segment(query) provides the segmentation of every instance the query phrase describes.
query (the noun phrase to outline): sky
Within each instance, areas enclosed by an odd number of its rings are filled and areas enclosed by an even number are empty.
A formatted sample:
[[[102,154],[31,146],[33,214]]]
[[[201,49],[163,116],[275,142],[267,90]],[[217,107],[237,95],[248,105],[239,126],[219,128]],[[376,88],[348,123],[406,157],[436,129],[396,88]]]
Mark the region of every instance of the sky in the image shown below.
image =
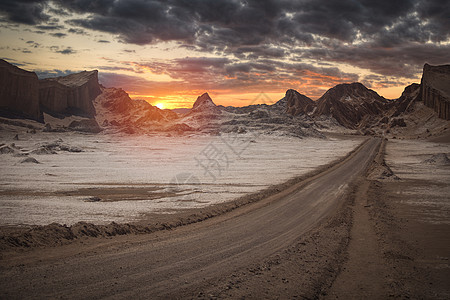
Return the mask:
[[[216,104],[239,106],[275,102],[283,97],[287,89],[293,89],[315,100],[330,88],[340,83],[360,82],[389,99],[398,98],[406,85],[419,81],[424,63],[435,65],[450,63],[450,0],[362,0],[157,0],[0,0],[0,58],[27,70],[35,71],[40,78],[60,76],[85,70],[99,70],[99,81],[106,87],[123,88],[134,99],[145,99],[151,104],[166,108],[191,107],[196,98],[207,91]]]

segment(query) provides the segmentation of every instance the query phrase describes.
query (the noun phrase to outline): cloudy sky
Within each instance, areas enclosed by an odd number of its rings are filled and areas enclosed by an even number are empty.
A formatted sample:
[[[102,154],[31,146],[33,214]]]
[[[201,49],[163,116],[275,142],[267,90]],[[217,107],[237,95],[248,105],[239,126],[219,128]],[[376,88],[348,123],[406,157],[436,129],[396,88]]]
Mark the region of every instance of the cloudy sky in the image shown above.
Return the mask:
[[[41,77],[58,76],[83,70],[98,69],[101,83],[108,87],[122,87],[133,98],[145,99],[153,104],[164,103],[166,107],[190,107],[198,95],[208,90],[216,104],[242,106],[250,104],[262,92],[275,101],[282,97],[287,89],[292,88],[314,99],[336,84],[359,81],[388,98],[398,98],[406,85],[420,80],[423,63],[438,64],[450,64],[450,1],[446,0],[277,0],[83,0],[0,0],[0,57],[25,69],[34,71]],[[264,96],[258,102],[268,102]]]

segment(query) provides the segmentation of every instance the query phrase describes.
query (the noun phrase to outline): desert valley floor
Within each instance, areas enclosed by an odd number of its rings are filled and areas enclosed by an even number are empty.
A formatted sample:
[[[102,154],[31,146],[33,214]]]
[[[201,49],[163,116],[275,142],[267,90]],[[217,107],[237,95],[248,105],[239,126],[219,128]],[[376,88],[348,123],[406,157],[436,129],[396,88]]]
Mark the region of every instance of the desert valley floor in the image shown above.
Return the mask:
[[[11,130],[1,131],[4,153],[0,157],[2,174],[0,195],[2,244],[0,288],[4,297],[46,296],[66,298],[124,296],[134,297],[141,293],[155,297],[237,298],[241,297],[266,298],[276,294],[283,298],[339,298],[343,296],[381,298],[394,297],[448,298],[449,276],[450,181],[449,144],[445,141],[382,139],[354,135],[330,134],[325,138],[300,138],[275,134],[223,134],[219,135],[189,134],[182,135],[152,134],[148,135],[60,133],[20,133],[18,141]],[[120,224],[153,225],[159,222],[165,225],[146,233],[121,231]],[[73,236],[61,237],[49,223],[66,224],[62,228],[72,230]],[[262,192],[263,197],[228,208],[228,204]],[[96,227],[112,223],[119,228],[106,234]],[[205,156],[215,163],[215,168],[204,168]],[[149,260],[156,260],[143,269],[137,265]],[[179,251],[183,260],[178,259],[167,251]],[[199,248],[199,243],[210,243],[206,248]],[[122,275],[102,277],[109,272]],[[130,283],[126,276],[138,276]],[[313,192],[314,198],[301,194]],[[292,202],[293,197],[306,200]],[[289,219],[291,212],[298,216]]]
[[[251,134],[214,136],[188,135],[168,137],[164,135],[138,136],[116,135],[85,135],[74,133],[43,133],[23,136],[19,141],[1,139],[9,144],[14,143],[17,154],[0,155],[0,163],[3,175],[0,180],[1,225],[46,225],[54,222],[70,225],[80,221],[102,224],[113,222],[130,222],[145,218],[146,214],[155,212],[168,213],[181,209],[198,208],[227,201],[284,182],[293,177],[302,175],[318,167],[329,163],[344,156],[361,142],[363,138],[353,137],[345,139],[301,139],[289,137]],[[29,153],[40,163],[26,163],[20,153]],[[61,145],[83,152],[56,151]],[[218,163],[206,166],[207,155],[215,155],[210,161]],[[55,146],[47,151],[49,145]]]

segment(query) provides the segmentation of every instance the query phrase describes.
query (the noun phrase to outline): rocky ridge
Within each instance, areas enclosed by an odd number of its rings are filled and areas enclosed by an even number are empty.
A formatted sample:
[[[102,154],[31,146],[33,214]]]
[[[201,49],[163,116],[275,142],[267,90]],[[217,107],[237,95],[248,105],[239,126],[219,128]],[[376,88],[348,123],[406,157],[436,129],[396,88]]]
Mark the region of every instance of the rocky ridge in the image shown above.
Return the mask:
[[[315,102],[294,90],[288,90],[286,93],[287,103],[286,112],[291,115],[295,116],[305,114],[317,119],[323,116],[330,117],[336,120],[342,126],[352,129],[357,129],[364,123],[373,121],[372,119],[378,117],[390,104],[387,100],[379,95],[374,91],[367,88],[362,83],[353,83],[349,84],[340,84],[330,89]]]
[[[4,115],[15,114],[36,120],[42,120],[42,111],[49,113],[54,117],[61,118],[71,115],[80,116],[88,119],[73,119],[71,124],[55,127],[51,124],[46,124],[44,131],[58,131],[73,130],[89,132],[98,132],[103,129],[110,129],[127,133],[139,133],[157,131],[174,131],[179,133],[193,131],[210,133],[259,131],[271,134],[278,133],[299,136],[322,136],[318,130],[348,132],[381,135],[389,134],[400,135],[407,129],[414,128],[411,136],[422,136],[431,135],[434,127],[438,126],[440,132],[447,130],[448,124],[437,119],[449,120],[450,66],[433,66],[425,65],[421,84],[413,84],[407,87],[400,98],[395,100],[388,100],[359,83],[340,84],[332,88],[315,101],[292,89],[287,90],[285,97],[274,104],[259,104],[242,107],[229,107],[217,106],[207,92],[198,97],[192,108],[182,115],[169,110],[162,110],[143,100],[132,100],[126,92],[121,89],[103,87],[99,84],[97,71],[86,71],[57,78],[38,80],[36,74],[22,70],[2,60],[0,64],[0,75],[3,80],[0,85],[0,109]],[[427,108],[422,110],[421,104]],[[427,130],[420,130],[421,126]]]

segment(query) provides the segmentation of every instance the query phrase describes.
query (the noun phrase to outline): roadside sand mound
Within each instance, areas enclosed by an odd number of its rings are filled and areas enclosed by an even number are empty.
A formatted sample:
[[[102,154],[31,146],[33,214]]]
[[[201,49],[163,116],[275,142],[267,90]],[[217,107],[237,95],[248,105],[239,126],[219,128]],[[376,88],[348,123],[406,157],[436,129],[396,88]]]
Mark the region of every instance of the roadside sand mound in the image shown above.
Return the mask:
[[[367,178],[370,180],[376,180],[391,181],[400,180],[400,178],[394,174],[394,173],[390,167],[388,166],[384,160],[380,162],[374,161],[370,168],[369,167]]]
[[[450,166],[450,160],[445,153],[437,153],[439,154],[432,155],[431,158],[424,160],[422,163],[444,166]]]
[[[17,247],[26,248],[42,246],[54,246],[66,244],[75,239],[88,236],[89,237],[110,236],[151,231],[153,229],[127,224],[120,225],[115,223],[107,225],[95,225],[83,222],[79,222],[79,223],[69,226],[54,223],[44,226],[33,226],[32,228],[16,230],[16,232],[0,232],[0,249],[6,249],[11,247],[15,248]]]
[[[32,157],[28,157],[24,159],[20,162],[23,163],[32,163],[39,164],[41,163],[34,158]]]
[[[16,232],[9,233],[7,232],[0,232],[0,249],[5,249],[9,247],[18,247],[29,248],[29,247],[45,245],[53,246],[62,244],[68,240],[73,240],[75,237],[73,233],[68,226],[53,223],[45,226],[38,226],[28,229],[23,229]]]

